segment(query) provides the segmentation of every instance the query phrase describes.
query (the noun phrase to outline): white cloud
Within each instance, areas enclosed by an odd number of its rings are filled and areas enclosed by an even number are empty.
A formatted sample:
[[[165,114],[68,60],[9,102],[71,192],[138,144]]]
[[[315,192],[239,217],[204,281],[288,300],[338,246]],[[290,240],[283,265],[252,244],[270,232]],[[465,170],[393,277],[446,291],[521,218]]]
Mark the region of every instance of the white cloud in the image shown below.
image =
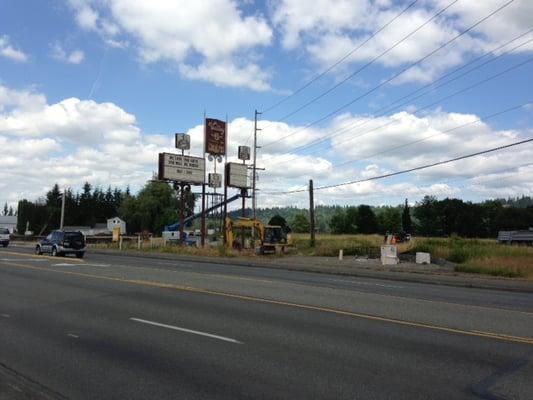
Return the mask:
[[[0,204],[7,200],[13,204],[23,197],[34,199],[41,195],[55,182],[78,189],[86,180],[95,185],[130,185],[134,191],[142,186],[157,168],[157,154],[164,151],[173,152],[173,134],[143,134],[134,116],[115,104],[69,98],[50,104],[43,95],[32,90],[15,90],[0,85],[0,147],[4,168],[0,169]],[[435,135],[477,119],[476,115],[449,113],[439,110],[421,117],[405,112],[374,119],[346,114],[334,120],[331,126],[321,129],[305,131],[300,127],[273,121],[262,121],[260,143],[278,140],[277,144],[260,149],[257,165],[267,170],[259,173],[260,206],[289,205],[307,206],[307,193],[288,195],[270,195],[266,193],[305,188],[312,178],[316,187],[362,179],[515,141],[530,133],[508,130],[497,130],[484,123],[477,123],[392,152],[375,156],[364,162],[335,167],[342,160],[364,157],[412,141]],[[490,154],[392,179],[365,182],[316,192],[316,204],[400,203],[406,196],[413,202],[427,194],[439,196],[460,196],[504,197],[515,194],[528,194],[533,182],[533,169],[517,165],[533,159],[533,146],[527,145],[509,151]],[[300,145],[314,140],[342,126],[348,126],[367,121],[366,130],[390,122],[394,123],[360,138],[342,143],[341,139],[351,139],[348,133],[332,140],[333,149],[328,151],[324,148],[317,154],[297,154],[294,150]],[[250,144],[254,122],[245,118],[237,118],[229,122],[228,160],[236,161],[237,145]],[[197,125],[188,129],[192,142],[191,155],[202,155],[203,125]],[[450,179],[469,179],[464,188],[445,181]],[[214,164],[208,162],[208,167],[211,172]],[[294,132],[287,140],[279,140]]]
[[[270,45],[272,37],[272,31],[264,17],[260,15],[243,15],[236,2],[229,0],[218,0],[195,2],[170,2],[158,0],[139,0],[134,2],[127,0],[110,0],[103,3],[89,0],[68,0],[76,12],[78,24],[83,28],[97,31],[111,43],[124,43],[119,37],[128,36],[134,44],[143,63],[154,63],[164,61],[174,63],[184,78],[205,80],[221,86],[246,87],[258,91],[270,90],[269,75],[256,63],[253,51],[257,47]]]
[[[79,50],[74,50],[70,52],[65,51],[65,50],[61,44],[56,42],[51,45],[52,53],[52,57],[59,61],[71,64],[79,64],[84,60],[85,56],[83,51]]]
[[[366,44],[362,45],[371,35],[395,17],[406,4],[394,4],[390,2],[318,0],[310,8],[307,1],[300,0],[278,0],[272,8],[272,19],[275,25],[282,33],[282,42],[285,49],[304,48],[311,59],[321,69],[334,63],[353,49],[359,47],[342,66],[336,69],[336,73],[346,72],[350,64],[368,62],[379,56],[451,2],[444,0],[431,0],[411,8]],[[530,29],[530,16],[533,11],[533,3],[526,1],[517,1],[434,55],[427,60],[403,74],[395,83],[410,81],[429,82],[448,68],[462,63],[469,55],[484,52],[497,46]],[[417,61],[448,41],[503,4],[496,0],[486,1],[468,1],[455,4],[439,17],[433,20],[379,59],[377,63],[390,68],[401,66]],[[518,51],[533,51],[533,43],[529,43]]]
[[[0,38],[0,56],[4,57],[16,62],[27,62],[29,58],[25,53],[20,50],[15,48],[11,45],[9,37],[6,35],[2,35]]]

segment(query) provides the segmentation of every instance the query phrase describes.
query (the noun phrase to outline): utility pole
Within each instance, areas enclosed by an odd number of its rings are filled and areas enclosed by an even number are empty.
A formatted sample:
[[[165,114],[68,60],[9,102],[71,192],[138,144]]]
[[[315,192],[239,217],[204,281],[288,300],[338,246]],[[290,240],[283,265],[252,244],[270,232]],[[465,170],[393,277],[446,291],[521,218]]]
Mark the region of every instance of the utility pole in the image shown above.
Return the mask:
[[[315,247],[315,217],[314,202],[314,198],[313,181],[311,178],[309,181],[309,194],[310,206],[309,210],[310,222],[310,231],[311,247]]]
[[[64,188],[62,195],[62,204],[61,209],[60,226],[60,230],[63,230],[64,223],[64,219],[65,205],[66,188]]]
[[[261,147],[257,147],[257,132],[261,129],[257,129],[258,115],[263,114],[255,109],[254,122],[254,150],[252,172],[253,170],[252,183],[252,198],[253,218],[255,221],[256,217],[256,209],[257,205],[256,196],[256,189],[257,159],[257,149]]]

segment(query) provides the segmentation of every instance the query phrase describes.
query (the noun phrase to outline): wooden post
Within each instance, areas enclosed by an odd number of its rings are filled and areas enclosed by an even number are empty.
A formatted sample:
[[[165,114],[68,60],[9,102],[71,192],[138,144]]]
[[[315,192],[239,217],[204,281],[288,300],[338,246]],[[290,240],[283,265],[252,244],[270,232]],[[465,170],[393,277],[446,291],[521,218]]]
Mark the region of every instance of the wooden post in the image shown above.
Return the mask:
[[[185,185],[184,183],[180,183],[179,188],[180,186],[180,217],[179,238],[179,243],[182,244],[184,227],[184,203],[185,205],[184,196],[184,191]]]
[[[206,189],[206,183],[202,184],[202,206],[201,227],[201,246],[203,247],[205,246],[206,232],[206,220],[205,209],[206,203],[205,205]]]
[[[245,202],[247,191],[246,189],[241,189],[242,204],[241,215],[244,219],[245,215]],[[245,244],[245,236],[244,231],[245,233],[244,227],[241,227],[241,250],[244,250]]]
[[[123,240],[123,236],[121,235],[119,239],[119,250],[122,250]]]
[[[138,242],[137,247],[139,251],[141,248],[141,236],[139,233],[138,238]]]
[[[311,247],[315,247],[315,229],[314,196],[313,185],[313,181],[312,178],[309,182],[309,193],[310,207],[309,211],[310,221],[310,243]]]
[[[223,203],[223,225],[222,223],[223,231],[223,244],[226,245],[227,243],[227,233],[225,227],[227,215],[227,191],[228,185],[227,187],[228,179],[228,166],[227,162],[224,166],[224,192]]]

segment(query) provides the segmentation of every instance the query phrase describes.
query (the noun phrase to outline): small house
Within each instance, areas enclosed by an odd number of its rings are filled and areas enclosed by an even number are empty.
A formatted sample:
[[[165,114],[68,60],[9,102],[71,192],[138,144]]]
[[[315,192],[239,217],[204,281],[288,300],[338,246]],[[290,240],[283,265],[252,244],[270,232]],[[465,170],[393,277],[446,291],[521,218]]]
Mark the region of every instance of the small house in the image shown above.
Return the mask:
[[[113,229],[118,227],[119,229],[120,227],[120,234],[126,234],[126,222],[121,219],[122,218],[116,217],[114,217],[107,220],[107,229],[111,232],[113,232]]]

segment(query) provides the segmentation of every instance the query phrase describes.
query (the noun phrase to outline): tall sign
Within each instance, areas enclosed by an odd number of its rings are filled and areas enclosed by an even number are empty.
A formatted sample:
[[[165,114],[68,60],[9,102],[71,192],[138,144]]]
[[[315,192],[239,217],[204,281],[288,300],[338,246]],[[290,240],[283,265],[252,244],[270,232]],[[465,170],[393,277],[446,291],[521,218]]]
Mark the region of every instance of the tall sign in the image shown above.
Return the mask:
[[[183,133],[176,133],[175,136],[175,146],[177,149],[184,150],[190,150],[190,135]]]
[[[247,165],[238,163],[226,163],[226,174],[227,186],[232,187],[244,189],[249,187],[248,180],[248,170]]]
[[[248,146],[238,146],[238,158],[241,160],[245,161],[250,160],[250,147]]]
[[[204,152],[214,156],[222,156],[226,154],[226,123],[227,122],[215,119],[207,118],[205,120],[205,129]]]
[[[159,164],[158,179],[163,180],[168,180],[178,182],[184,182],[194,184],[203,184],[205,180],[205,158],[188,156],[169,153],[159,153]]]

